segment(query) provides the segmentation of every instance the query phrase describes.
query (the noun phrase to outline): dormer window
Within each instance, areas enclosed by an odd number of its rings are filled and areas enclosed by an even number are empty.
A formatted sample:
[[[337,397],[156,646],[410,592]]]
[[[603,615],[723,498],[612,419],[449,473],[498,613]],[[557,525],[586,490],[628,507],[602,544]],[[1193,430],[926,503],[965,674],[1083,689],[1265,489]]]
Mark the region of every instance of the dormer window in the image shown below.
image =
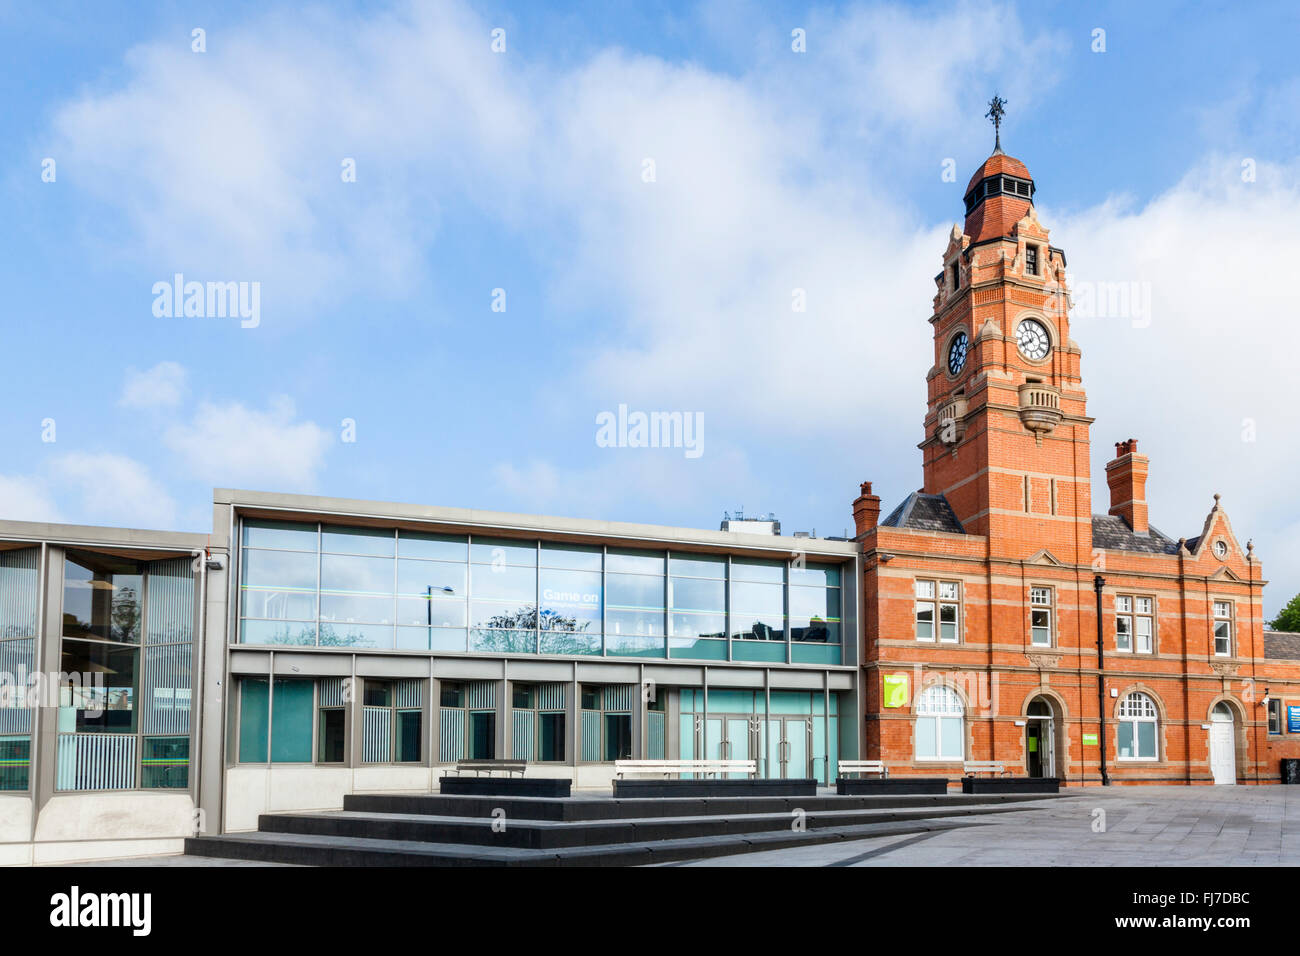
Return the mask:
[[[960,269],[958,261],[954,261],[951,266],[951,288],[955,291],[960,288]]]
[[[1038,248],[1033,245],[1027,245],[1025,251],[1025,273],[1028,275],[1039,275],[1038,252]]]

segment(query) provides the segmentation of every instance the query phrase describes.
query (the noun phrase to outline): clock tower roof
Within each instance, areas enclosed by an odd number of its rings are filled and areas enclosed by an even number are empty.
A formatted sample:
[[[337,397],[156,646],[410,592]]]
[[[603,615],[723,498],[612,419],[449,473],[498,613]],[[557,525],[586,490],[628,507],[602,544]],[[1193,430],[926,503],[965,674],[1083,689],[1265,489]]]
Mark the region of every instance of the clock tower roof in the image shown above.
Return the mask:
[[[967,194],[971,191],[977,183],[990,176],[1003,173],[1016,177],[1032,181],[1029,171],[1023,162],[1019,159],[998,151],[988,157],[976,171],[968,183]]]
[[[971,178],[965,196],[966,217],[963,231],[973,243],[1010,235],[1012,228],[1031,208],[1036,187],[1025,164],[1020,160],[999,151],[988,157]]]

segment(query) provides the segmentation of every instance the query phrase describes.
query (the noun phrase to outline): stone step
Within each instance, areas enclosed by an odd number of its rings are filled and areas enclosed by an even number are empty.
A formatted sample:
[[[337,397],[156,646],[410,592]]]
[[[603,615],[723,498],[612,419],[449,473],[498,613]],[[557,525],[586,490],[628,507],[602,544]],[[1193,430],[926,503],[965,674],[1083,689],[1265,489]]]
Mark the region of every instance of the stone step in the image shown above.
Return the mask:
[[[186,839],[185,844],[187,855],[319,866],[608,866],[645,865],[848,840],[856,840],[981,825],[977,817],[941,819],[921,819],[849,826],[813,828],[798,833],[787,829],[756,833],[718,834],[679,839],[547,849],[465,845],[322,835],[261,832]]]
[[[732,834],[757,833],[790,829],[794,818],[791,812],[723,815],[719,814],[603,820],[557,821],[490,817],[445,816],[426,814],[344,811],[262,814],[259,819],[260,833],[302,834],[391,841],[541,849],[645,842]],[[976,806],[816,810],[804,812],[803,823],[811,829],[969,816],[1023,809],[1013,803]]]
[[[942,795],[878,795],[840,796],[832,794],[804,797],[619,798],[577,796],[567,799],[531,797],[477,796],[433,794],[349,794],[344,797],[343,810],[358,812],[424,814],[481,818],[489,816],[494,809],[505,810],[506,818],[561,821],[635,819],[654,817],[721,815],[790,812],[794,810],[897,809],[920,807],[976,807],[1056,798],[1051,795],[1027,794],[995,794],[965,795],[956,792]]]

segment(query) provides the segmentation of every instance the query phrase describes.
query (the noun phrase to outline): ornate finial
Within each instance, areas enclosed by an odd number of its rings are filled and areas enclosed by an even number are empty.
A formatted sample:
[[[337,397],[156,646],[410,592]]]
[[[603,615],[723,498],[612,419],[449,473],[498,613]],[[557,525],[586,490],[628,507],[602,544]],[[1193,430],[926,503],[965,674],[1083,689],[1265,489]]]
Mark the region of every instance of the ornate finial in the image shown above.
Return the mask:
[[[989,103],[989,109],[985,116],[991,120],[995,127],[995,148],[994,153],[999,154],[1003,152],[1000,145],[1000,122],[1005,113],[1004,107],[1007,101],[996,94]]]
[[[1215,506],[1216,510],[1219,506],[1220,499],[1221,497],[1219,493],[1215,493],[1214,496]]]

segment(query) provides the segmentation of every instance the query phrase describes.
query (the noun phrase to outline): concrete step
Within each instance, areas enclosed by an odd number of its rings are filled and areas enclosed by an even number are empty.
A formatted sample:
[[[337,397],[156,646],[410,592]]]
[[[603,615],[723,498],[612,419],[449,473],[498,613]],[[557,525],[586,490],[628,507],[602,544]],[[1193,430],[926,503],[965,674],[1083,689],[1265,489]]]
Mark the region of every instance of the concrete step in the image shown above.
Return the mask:
[[[790,830],[794,818],[791,812],[698,815],[601,820],[557,821],[490,817],[443,816],[428,814],[345,811],[262,814],[259,819],[260,833],[301,834],[391,841],[540,849],[633,843],[725,835]],[[975,806],[811,810],[801,819],[811,829],[973,816],[1025,808],[1021,805],[1004,803]]]
[[[321,866],[628,866],[696,859],[796,846],[926,832],[981,824],[976,816],[945,819],[918,819],[849,826],[811,827],[799,833],[786,829],[755,833],[737,833],[632,843],[544,849],[436,843],[311,834],[263,832],[186,839],[185,844],[187,855]]]
[[[788,813],[794,810],[897,809],[920,807],[977,807],[1057,798],[1053,795],[1019,794],[964,795],[956,792],[942,795],[866,795],[840,796],[833,794],[802,797],[620,798],[576,796],[568,799],[528,797],[477,796],[433,794],[349,794],[344,797],[343,810],[374,813],[429,814],[439,816],[487,817],[497,808],[504,810],[507,818],[562,821],[636,819],[658,817],[717,815],[728,816],[752,813]]]

